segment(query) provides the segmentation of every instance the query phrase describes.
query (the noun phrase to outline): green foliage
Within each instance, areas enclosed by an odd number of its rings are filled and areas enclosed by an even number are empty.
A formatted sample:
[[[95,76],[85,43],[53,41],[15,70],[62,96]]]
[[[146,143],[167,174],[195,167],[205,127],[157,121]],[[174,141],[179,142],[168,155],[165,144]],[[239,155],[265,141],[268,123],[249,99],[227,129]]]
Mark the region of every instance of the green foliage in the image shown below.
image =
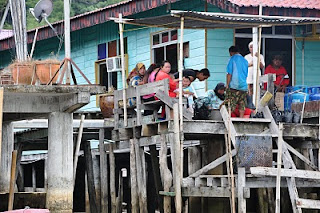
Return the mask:
[[[71,16],[79,15],[80,14],[91,11],[108,6],[108,5],[116,3],[123,1],[124,0],[72,0],[71,3]],[[33,8],[39,0],[26,0],[27,18],[27,26],[28,30],[31,29],[42,26],[46,25],[45,21],[44,20],[40,23],[38,23],[29,11],[29,8]],[[54,7],[52,12],[48,19],[50,23],[52,23],[63,19],[64,15],[64,5],[63,0],[53,0]],[[2,12],[5,8],[7,1],[8,0],[0,0],[0,11]],[[6,27],[10,26],[9,28],[13,28],[12,27],[8,24],[4,26]]]

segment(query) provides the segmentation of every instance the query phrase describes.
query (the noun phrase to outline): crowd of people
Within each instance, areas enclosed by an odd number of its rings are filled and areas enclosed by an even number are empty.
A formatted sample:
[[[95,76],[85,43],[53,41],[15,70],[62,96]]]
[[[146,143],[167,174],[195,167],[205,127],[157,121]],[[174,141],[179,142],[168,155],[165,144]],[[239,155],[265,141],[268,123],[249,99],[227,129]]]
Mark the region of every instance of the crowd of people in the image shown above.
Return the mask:
[[[217,84],[214,90],[209,90],[204,98],[197,99],[196,103],[204,106],[208,109],[219,109],[224,104],[228,105],[235,116],[242,117],[252,112],[247,109],[254,109],[252,102],[254,76],[253,61],[259,56],[260,60],[259,67],[259,76],[265,67],[265,63],[263,55],[257,53],[253,53],[253,42],[249,42],[248,47],[250,53],[244,57],[239,53],[239,49],[235,46],[231,46],[229,49],[230,58],[226,70],[226,84],[221,82]],[[151,64],[147,70],[143,63],[137,63],[134,69],[129,74],[127,80],[128,87],[133,87],[166,79],[169,79],[169,96],[173,98],[178,97],[179,92],[178,87],[178,83],[179,73],[171,73],[171,65],[169,61],[165,60],[160,64]],[[193,113],[195,92],[191,86],[191,83],[197,79],[200,81],[204,81],[210,77],[210,72],[206,67],[200,70],[190,69],[184,69],[182,74],[183,96],[188,99],[188,109]],[[282,65],[282,57],[278,55],[273,56],[272,64],[266,67],[265,74],[271,73],[276,74],[276,80],[274,83],[277,91],[282,92],[289,83],[289,78],[286,70]],[[156,99],[155,94],[152,93],[141,98],[145,101],[152,101]],[[129,100],[129,105],[135,105],[135,99],[133,98]],[[145,110],[144,115],[152,114],[152,111]],[[164,109],[162,112],[162,116],[164,116]]]

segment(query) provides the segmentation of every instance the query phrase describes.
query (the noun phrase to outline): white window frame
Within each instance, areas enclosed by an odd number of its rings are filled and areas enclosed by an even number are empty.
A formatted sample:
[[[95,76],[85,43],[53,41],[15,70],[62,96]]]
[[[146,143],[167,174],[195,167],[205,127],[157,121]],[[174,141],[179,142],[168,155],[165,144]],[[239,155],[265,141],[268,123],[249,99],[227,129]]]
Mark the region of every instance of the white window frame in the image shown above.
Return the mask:
[[[173,44],[178,44],[178,36],[179,38],[178,30],[174,29],[175,30],[166,30],[154,33],[151,34],[151,45],[152,59],[152,63],[156,62],[155,61],[155,56],[154,49],[155,49],[159,48],[164,47],[164,60],[167,60],[166,55],[166,47]],[[162,34],[168,32],[168,42],[160,43],[161,40],[162,42]],[[159,35],[159,44],[153,45],[153,38],[155,35]],[[173,31],[177,31],[177,39],[175,40],[171,40],[171,34]],[[178,52],[177,53],[178,55]]]

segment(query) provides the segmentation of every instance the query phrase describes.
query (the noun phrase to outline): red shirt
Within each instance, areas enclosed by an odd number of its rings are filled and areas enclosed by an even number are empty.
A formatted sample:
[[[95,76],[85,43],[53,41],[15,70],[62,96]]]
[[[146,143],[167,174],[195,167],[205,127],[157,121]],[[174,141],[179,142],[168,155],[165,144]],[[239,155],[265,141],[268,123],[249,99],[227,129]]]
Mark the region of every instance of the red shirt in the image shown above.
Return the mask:
[[[156,81],[164,80],[165,79],[169,79],[169,96],[172,97],[176,97],[176,93],[172,91],[176,90],[177,84],[178,83],[174,81],[169,74],[166,73],[161,70],[160,70],[157,75],[156,77]]]
[[[286,86],[288,85],[290,81],[289,79],[285,79],[284,76],[288,74],[287,73],[286,69],[282,66],[278,67],[280,68],[276,70],[272,65],[268,65],[265,70],[265,74],[271,73],[272,74],[276,74],[276,81],[274,81],[274,84],[278,86],[280,83],[281,81],[281,85],[285,85]],[[266,82],[265,84],[265,90],[266,88]]]

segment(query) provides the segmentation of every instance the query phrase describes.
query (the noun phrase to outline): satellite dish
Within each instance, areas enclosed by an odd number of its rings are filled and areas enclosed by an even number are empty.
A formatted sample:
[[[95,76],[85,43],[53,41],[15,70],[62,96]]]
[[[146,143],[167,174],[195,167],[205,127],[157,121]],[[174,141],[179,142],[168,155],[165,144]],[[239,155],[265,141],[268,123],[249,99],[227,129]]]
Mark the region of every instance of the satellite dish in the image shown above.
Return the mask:
[[[36,7],[32,8],[29,9],[31,13],[39,23],[41,22],[43,18],[44,18],[46,22],[49,22],[45,19],[48,17],[49,17],[53,9],[53,5],[52,0],[41,0],[34,6]]]
[[[40,0],[35,6],[34,8],[30,8],[29,10],[31,14],[32,14],[39,23],[44,19],[45,21],[55,33],[59,40],[61,40],[61,39],[56,30],[47,19],[53,10],[53,4],[52,0]]]

